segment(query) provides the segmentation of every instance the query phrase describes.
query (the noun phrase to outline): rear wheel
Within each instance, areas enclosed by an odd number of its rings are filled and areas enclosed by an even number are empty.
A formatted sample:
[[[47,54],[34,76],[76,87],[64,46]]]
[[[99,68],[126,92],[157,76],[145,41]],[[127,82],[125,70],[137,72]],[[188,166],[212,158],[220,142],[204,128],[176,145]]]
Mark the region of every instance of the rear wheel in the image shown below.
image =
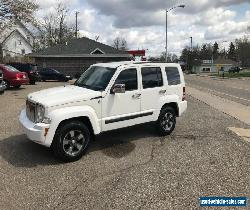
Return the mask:
[[[55,155],[60,159],[66,162],[69,162],[79,160],[85,153],[89,145],[91,137],[90,132],[87,126],[81,122],[79,121],[70,121],[60,126],[57,130],[52,144],[52,148],[54,152]]]
[[[156,127],[158,131],[158,133],[162,136],[170,135],[174,129],[176,124],[176,114],[175,110],[171,107],[166,107],[161,110],[160,114],[156,123]]]
[[[20,85],[17,85],[13,87],[17,88],[20,88],[22,86]]]

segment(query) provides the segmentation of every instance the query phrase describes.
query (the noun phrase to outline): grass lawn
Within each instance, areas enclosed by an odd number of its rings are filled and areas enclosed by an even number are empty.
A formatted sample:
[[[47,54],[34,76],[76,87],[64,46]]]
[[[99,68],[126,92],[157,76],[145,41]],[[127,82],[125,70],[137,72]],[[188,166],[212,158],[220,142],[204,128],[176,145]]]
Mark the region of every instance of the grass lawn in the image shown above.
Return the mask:
[[[235,73],[225,73],[224,76],[230,78],[235,78],[246,77],[250,77],[250,70],[249,72],[245,72]],[[216,74],[212,74],[211,76],[213,76],[222,77],[222,73],[218,74],[220,75]]]

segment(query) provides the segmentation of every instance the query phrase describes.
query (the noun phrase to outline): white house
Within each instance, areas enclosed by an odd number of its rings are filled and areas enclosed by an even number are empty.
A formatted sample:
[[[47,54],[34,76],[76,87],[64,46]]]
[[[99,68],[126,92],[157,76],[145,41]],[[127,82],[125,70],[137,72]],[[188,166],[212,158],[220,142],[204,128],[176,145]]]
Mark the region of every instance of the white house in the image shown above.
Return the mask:
[[[26,54],[28,54],[32,52],[34,43],[35,41],[35,37],[33,33],[22,23],[20,21],[16,21],[16,22],[12,27],[8,28],[6,28],[1,32],[0,37],[0,44],[2,48],[2,56],[5,57],[9,57],[22,56]]]

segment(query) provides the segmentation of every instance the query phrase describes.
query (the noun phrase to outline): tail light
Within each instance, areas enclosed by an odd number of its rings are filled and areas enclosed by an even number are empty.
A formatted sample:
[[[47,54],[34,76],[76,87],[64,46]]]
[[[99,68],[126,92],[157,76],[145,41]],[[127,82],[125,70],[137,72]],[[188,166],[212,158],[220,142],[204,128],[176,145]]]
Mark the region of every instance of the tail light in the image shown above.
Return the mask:
[[[182,101],[185,101],[186,99],[186,89],[187,88],[183,87],[183,94]]]
[[[22,79],[23,78],[23,74],[18,73],[17,75],[16,73],[16,79]]]
[[[27,74],[25,73],[19,73],[17,74],[16,75],[16,79],[23,79],[27,78]]]

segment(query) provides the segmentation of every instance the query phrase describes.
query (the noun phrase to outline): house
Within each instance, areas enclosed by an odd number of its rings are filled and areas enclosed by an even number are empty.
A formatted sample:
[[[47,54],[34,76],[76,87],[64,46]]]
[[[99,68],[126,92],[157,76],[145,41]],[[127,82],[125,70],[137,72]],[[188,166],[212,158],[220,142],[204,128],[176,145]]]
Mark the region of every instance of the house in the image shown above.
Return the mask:
[[[33,53],[28,56],[34,58],[37,65],[38,69],[45,68],[53,68],[69,75],[73,76],[87,69],[91,65],[96,63],[105,62],[120,61],[124,61],[131,60],[131,56],[127,52],[118,50],[112,47],[90,39],[85,37],[77,39],[74,39],[68,42],[51,47],[47,48],[36,53]]]
[[[1,50],[0,54],[1,54],[3,58],[6,57],[21,57],[32,52],[34,43],[35,41],[35,37],[33,33],[21,22],[19,21],[15,21],[15,24],[14,24],[10,27],[3,29],[0,35],[0,42]]]
[[[197,73],[217,73],[223,66],[224,71],[226,72],[232,67],[240,65],[236,62],[232,60],[228,59],[224,57],[220,57],[215,60],[206,60],[198,61],[196,60],[192,70],[192,72]]]

